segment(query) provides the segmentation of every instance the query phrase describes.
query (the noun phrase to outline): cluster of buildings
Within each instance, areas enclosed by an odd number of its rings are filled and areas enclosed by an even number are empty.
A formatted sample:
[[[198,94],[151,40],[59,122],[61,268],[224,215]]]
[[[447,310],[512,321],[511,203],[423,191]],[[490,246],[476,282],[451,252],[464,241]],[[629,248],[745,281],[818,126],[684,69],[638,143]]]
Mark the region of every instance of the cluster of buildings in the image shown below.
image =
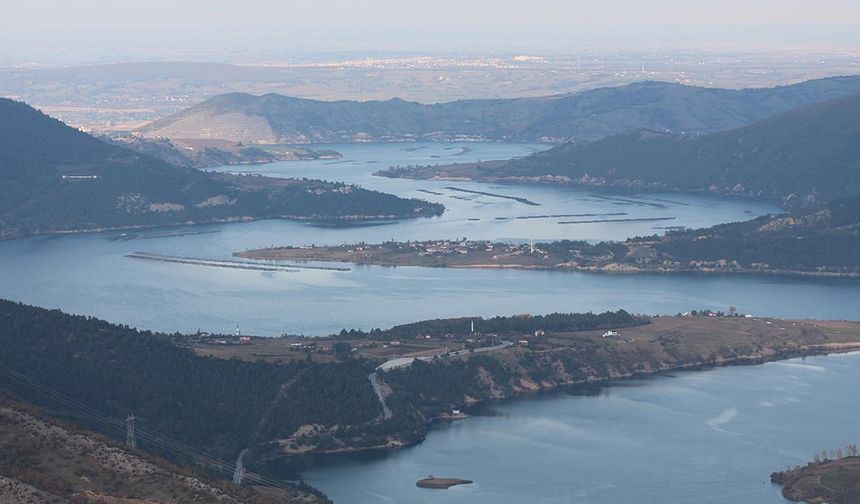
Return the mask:
[[[319,353],[326,354],[333,353],[333,346],[329,343],[320,343],[313,341],[296,341],[289,344],[291,350],[310,353]]]
[[[509,244],[501,244],[483,240],[469,240],[464,238],[460,240],[438,240],[418,242],[406,242],[398,244],[400,248],[407,248],[417,252],[419,256],[438,255],[450,255],[461,254],[465,255],[474,252],[492,252],[500,254],[512,254],[523,253],[527,251],[535,252],[534,247],[529,245]]]
[[[198,330],[192,337],[193,343],[215,345],[249,345],[253,343],[251,336],[239,334],[238,329],[234,335],[214,334],[204,331]]]

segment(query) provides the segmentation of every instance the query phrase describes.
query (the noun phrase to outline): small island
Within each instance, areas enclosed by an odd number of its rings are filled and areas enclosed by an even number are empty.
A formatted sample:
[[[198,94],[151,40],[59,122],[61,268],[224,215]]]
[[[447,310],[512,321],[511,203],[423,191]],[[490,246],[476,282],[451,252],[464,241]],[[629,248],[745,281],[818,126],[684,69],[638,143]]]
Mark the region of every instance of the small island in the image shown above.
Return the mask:
[[[473,481],[469,480],[453,478],[438,478],[431,476],[417,481],[416,485],[421,488],[438,489],[447,489],[453,486],[473,483]]]

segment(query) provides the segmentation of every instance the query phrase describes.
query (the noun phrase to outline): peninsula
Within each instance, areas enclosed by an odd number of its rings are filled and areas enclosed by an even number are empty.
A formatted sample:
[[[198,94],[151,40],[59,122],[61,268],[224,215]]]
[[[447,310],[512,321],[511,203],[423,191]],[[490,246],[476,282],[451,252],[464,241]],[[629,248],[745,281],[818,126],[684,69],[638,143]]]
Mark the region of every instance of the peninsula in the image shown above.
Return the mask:
[[[860,456],[858,456],[857,445],[849,445],[844,452],[842,448],[831,452],[824,451],[821,455],[816,454],[814,462],[771,474],[771,482],[784,486],[782,492],[785,498],[797,502],[843,504],[851,504],[860,501]]]
[[[386,266],[401,266],[546,270],[616,273],[722,273],[788,275],[853,278],[860,277],[860,255],[852,244],[860,245],[860,237],[853,226],[831,226],[824,223],[839,214],[834,213],[798,218],[779,216],[766,216],[752,221],[699,230],[674,230],[662,236],[632,238],[622,242],[603,242],[595,244],[583,241],[564,240],[541,243],[501,243],[467,239],[348,244],[334,246],[276,247],[236,252],[237,257],[260,260],[331,262]],[[852,207],[860,203],[859,197]]]
[[[11,329],[0,333],[0,342],[7,350],[0,360],[5,369],[39,383],[110,418],[124,418],[132,408],[139,424],[223,460],[232,460],[247,449],[246,467],[264,468],[269,462],[300,463],[303,456],[375,449],[394,449],[423,441],[433,420],[447,418],[470,404],[564,387],[709,366],[757,363],[799,356],[860,350],[860,324],[851,322],[771,319],[700,310],[673,317],[635,316],[625,311],[437,319],[372,330],[349,329],[328,337],[287,336],[276,338],[207,334],[161,334],[0,300],[0,323]],[[63,417],[74,419],[67,407],[38,392],[12,384],[10,391]],[[206,412],[192,422],[184,421],[188,411]],[[180,463],[194,463],[196,458],[175,453]],[[94,386],[105,392],[104,399],[91,396]],[[126,432],[107,429],[105,434],[122,436]],[[135,403],[136,393],[152,399]],[[151,362],[164,362],[163,369],[153,369]],[[211,469],[225,473],[223,463]],[[179,379],[188,385],[175,387]]]
[[[107,143],[50,118],[26,104],[0,98],[0,128],[4,133],[0,139],[0,186],[3,196],[0,206],[0,239],[21,237],[29,235],[71,233],[221,222],[234,222],[273,218],[309,221],[348,222],[430,217],[443,214],[444,206],[416,199],[406,199],[341,183],[208,172],[178,165],[117,145]]]

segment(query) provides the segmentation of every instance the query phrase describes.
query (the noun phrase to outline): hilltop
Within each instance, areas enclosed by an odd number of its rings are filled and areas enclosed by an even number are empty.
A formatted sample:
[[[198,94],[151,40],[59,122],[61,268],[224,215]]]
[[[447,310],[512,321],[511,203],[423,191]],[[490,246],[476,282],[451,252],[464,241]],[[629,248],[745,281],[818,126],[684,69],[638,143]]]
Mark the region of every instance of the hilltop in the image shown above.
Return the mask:
[[[342,219],[398,218],[439,215],[443,210],[441,206],[417,200],[409,200],[348,185],[309,180],[281,179],[208,173],[172,165],[150,156],[104,142],[53,119],[20,102],[0,98],[0,194],[0,239],[30,234],[267,218]]]
[[[266,144],[298,143],[433,140],[501,140],[510,141],[579,142],[596,140],[607,136],[646,128],[665,132],[705,134],[739,127],[794,108],[860,91],[860,76],[821,79],[772,88],[732,90],[696,87],[673,83],[648,81],[569,94],[533,98],[460,100],[446,103],[426,104],[395,99],[384,101],[323,101],[295,98],[272,93],[259,96],[242,93],[223,94],[143,127],[139,131],[146,136],[176,139],[216,139]]]

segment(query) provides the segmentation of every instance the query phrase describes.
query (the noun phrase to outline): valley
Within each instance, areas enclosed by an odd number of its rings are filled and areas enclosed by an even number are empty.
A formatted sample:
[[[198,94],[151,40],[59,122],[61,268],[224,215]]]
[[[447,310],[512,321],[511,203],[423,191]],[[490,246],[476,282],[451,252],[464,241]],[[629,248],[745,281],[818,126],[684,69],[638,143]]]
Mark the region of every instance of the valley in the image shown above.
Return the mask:
[[[767,88],[719,89],[648,80],[572,93],[423,103],[404,99],[324,101],[266,93],[224,93],[131,131],[97,139],[17,101],[0,99],[0,238],[0,370],[3,374],[4,461],[0,491],[28,498],[270,502],[496,502],[649,502],[779,502],[780,488],[766,483],[769,471],[809,459],[809,452],[858,433],[837,423],[860,412],[844,400],[856,379],[860,340],[855,301],[860,294],[860,183],[855,175],[858,78],[848,75]],[[771,477],[790,498],[839,498],[852,487],[817,483],[851,478],[849,459],[832,467],[817,463]],[[103,465],[104,453],[120,464]]]

